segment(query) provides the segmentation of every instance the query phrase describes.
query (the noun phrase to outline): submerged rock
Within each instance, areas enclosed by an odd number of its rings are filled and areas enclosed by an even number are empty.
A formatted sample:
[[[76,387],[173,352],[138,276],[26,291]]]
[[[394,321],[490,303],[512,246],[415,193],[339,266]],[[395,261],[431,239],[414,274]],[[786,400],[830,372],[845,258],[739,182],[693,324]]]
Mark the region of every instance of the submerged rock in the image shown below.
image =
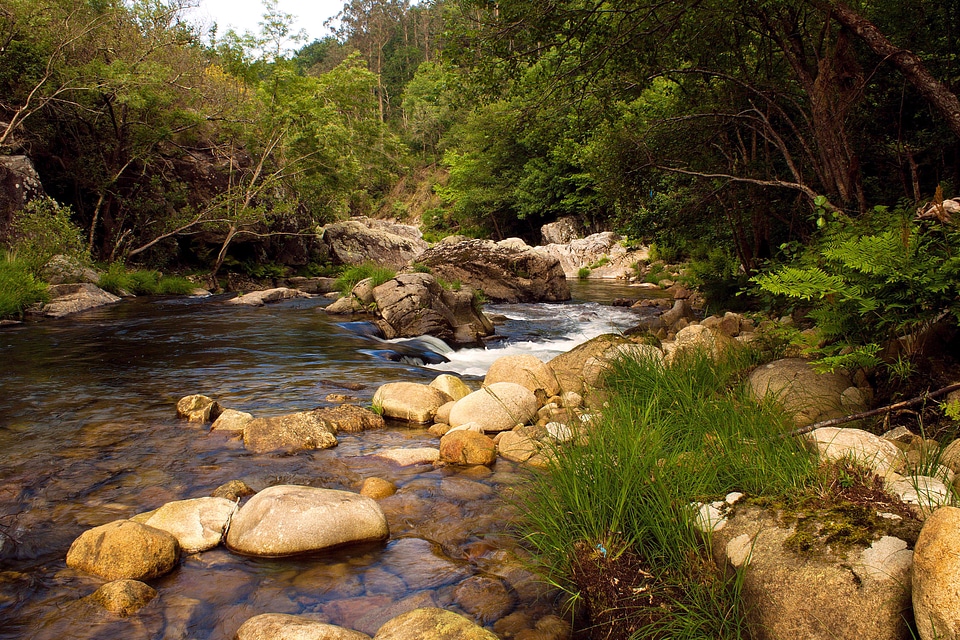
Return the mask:
[[[375,640],[497,640],[497,636],[463,616],[455,613],[435,608],[421,608],[409,612],[392,619],[383,625],[374,636]]]
[[[145,583],[136,580],[126,579],[112,581],[103,585],[87,598],[101,606],[105,609],[121,617],[126,617],[138,611],[157,596],[157,591]]]
[[[263,490],[251,498],[233,518],[226,542],[230,549],[246,555],[276,557],[316,551],[348,544],[386,540],[389,534],[386,518],[375,500],[350,492],[293,485],[277,485]]]
[[[243,623],[236,633],[236,640],[370,640],[370,636],[366,634],[341,627],[320,622],[303,616],[273,613],[269,613],[252,617]]]
[[[166,574],[176,566],[179,558],[180,547],[176,537],[167,532],[128,520],[119,520],[86,531],[72,543],[66,557],[67,566],[111,580],[125,579],[146,580]]]

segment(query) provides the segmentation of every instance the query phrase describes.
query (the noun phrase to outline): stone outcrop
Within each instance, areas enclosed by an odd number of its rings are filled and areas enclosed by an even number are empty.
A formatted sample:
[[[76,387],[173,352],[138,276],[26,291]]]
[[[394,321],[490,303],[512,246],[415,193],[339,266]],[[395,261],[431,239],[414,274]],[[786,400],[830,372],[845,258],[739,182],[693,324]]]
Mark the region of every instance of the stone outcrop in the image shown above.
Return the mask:
[[[198,394],[181,397],[177,404],[177,416],[190,422],[204,423],[218,418],[222,411],[220,404],[207,396]]]
[[[449,282],[459,282],[473,289],[480,290],[488,300],[499,302],[556,302],[569,300],[570,293],[565,274],[558,260],[517,241],[464,240],[456,243],[441,243],[429,249],[419,256],[418,262],[430,269],[432,274]]]
[[[546,224],[541,227],[541,245],[560,244],[566,244],[581,237],[581,226],[578,220],[572,216],[566,216],[557,219],[555,222]]]
[[[912,599],[916,624],[921,640],[933,640],[937,638],[960,638],[960,556],[957,551],[960,546],[960,509],[952,507],[943,507],[936,510],[925,522],[915,546],[912,580]]]
[[[258,307],[267,304],[277,303],[288,300],[300,298],[310,298],[310,294],[300,290],[283,287],[275,288],[252,292],[227,300],[227,304],[241,305]]]
[[[559,243],[546,243],[535,250],[558,261],[567,278],[576,278],[581,275],[580,270],[584,268],[590,269],[589,277],[598,278],[624,278],[633,273],[633,265],[639,261],[648,259],[649,253],[647,249],[631,250],[620,244],[620,237],[611,232],[602,232],[579,239],[572,239]]]
[[[387,339],[431,335],[450,343],[461,344],[477,344],[483,337],[493,334],[495,328],[475,303],[473,290],[468,288],[457,290],[444,288],[433,275],[424,273],[405,273],[378,286],[372,290],[372,297],[378,317],[377,323]]]
[[[210,549],[219,545],[237,507],[235,503],[225,498],[209,497],[198,498],[171,502],[151,512],[135,516],[132,520],[167,532],[176,537],[181,549],[186,553],[195,553]]]
[[[741,593],[752,637],[758,640],[818,640],[822,638],[888,640],[901,640],[907,636],[904,615],[910,607],[910,575],[912,555],[905,541],[890,537],[881,538],[868,548],[858,547],[833,553],[817,551],[802,552],[792,549],[788,541],[795,532],[793,525],[784,526],[774,514],[753,507],[741,508],[723,527],[712,533],[713,554],[718,565],[733,568],[745,566]]]
[[[455,427],[472,422],[478,423],[484,431],[497,432],[511,429],[517,425],[527,424],[537,413],[539,405],[533,392],[519,384],[508,382],[498,382],[470,394],[456,403],[450,411],[450,426]]]
[[[281,449],[300,450],[311,450],[332,448],[338,444],[335,426],[316,411],[310,411],[269,418],[258,418],[248,422],[244,430],[244,446],[249,450],[260,453]]]
[[[383,625],[374,636],[375,640],[497,640],[497,636],[462,615],[436,608],[421,608],[409,612],[392,619]]]
[[[53,285],[79,283],[89,283],[95,285],[99,283],[99,274],[93,269],[81,263],[76,259],[65,255],[55,255],[42,267],[40,275],[43,280],[49,284]]]
[[[4,232],[13,219],[13,215],[30,201],[45,195],[44,189],[32,162],[27,156],[19,155],[0,156],[0,233]]]
[[[370,640],[370,636],[360,632],[325,623],[302,616],[286,614],[270,613],[255,616],[245,621],[236,632],[236,640]]]
[[[866,410],[866,397],[862,390],[855,386],[847,375],[838,372],[822,374],[816,373],[807,361],[799,358],[787,358],[757,367],[749,376],[749,389],[756,400],[769,396],[791,414],[797,427],[803,427],[822,420],[844,416]]]
[[[386,518],[375,500],[351,492],[292,485],[277,485],[263,490],[252,497],[233,518],[226,540],[229,549],[245,555],[276,557],[317,551],[349,544],[387,540],[389,533]]]
[[[111,580],[125,579],[146,580],[166,574],[174,568],[178,562],[180,549],[176,538],[168,532],[128,520],[120,520],[87,530],[71,544],[66,557],[67,566]]]
[[[90,283],[75,283],[71,284],[52,285],[47,289],[51,301],[36,308],[32,307],[27,310],[28,314],[52,318],[59,318],[119,302],[121,298],[109,293]]]
[[[404,225],[384,225],[369,219],[353,219],[345,221],[329,224],[323,228],[322,242],[327,246],[330,256],[336,264],[359,265],[369,262],[399,270],[415,259],[427,249],[427,243],[421,239],[415,228]]]
[[[372,402],[382,410],[382,415],[386,417],[415,423],[424,424],[432,421],[439,407],[452,400],[447,394],[433,387],[424,384],[405,382],[383,384],[376,392]]]

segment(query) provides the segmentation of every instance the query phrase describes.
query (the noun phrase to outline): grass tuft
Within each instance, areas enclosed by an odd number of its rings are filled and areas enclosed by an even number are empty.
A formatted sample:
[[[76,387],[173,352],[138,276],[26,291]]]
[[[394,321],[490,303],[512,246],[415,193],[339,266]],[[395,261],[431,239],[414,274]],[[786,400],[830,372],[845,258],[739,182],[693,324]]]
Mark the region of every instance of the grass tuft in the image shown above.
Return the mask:
[[[8,253],[0,262],[0,318],[21,318],[25,309],[32,304],[48,300],[46,285],[35,277],[30,263],[18,259],[13,255]]]
[[[359,282],[368,278],[372,278],[374,287],[378,286],[388,281],[396,276],[396,272],[388,268],[378,266],[371,263],[366,263],[362,265],[347,267],[337,279],[336,284],[338,290],[344,295],[349,295],[352,290]]]
[[[159,272],[151,270],[143,270],[127,271],[122,263],[116,262],[109,265],[106,271],[101,274],[98,284],[101,288],[115,294],[125,291],[137,295],[182,295],[190,293],[197,286],[185,278],[174,276],[162,276]]]
[[[652,359],[619,361],[604,384],[616,392],[581,444],[556,448],[548,471],[537,475],[524,499],[523,512],[527,514],[522,530],[547,578],[579,595],[590,618],[618,613],[609,600],[590,601],[596,579],[580,584],[576,578],[583,573],[583,554],[575,551],[601,549],[632,557],[650,577],[647,584],[636,587],[638,594],[658,594],[644,605],[643,597],[624,601],[619,613],[631,622],[619,629],[623,637],[723,638],[744,636],[742,613],[735,597],[737,583],[712,572],[702,536],[692,525],[692,501],[710,501],[736,490],[755,495],[786,495],[800,490],[817,477],[816,459],[800,440],[770,437],[785,430],[781,411],[749,401],[739,383],[744,370],[754,362],[751,353],[739,350],[716,362],[703,354],[683,354],[668,367]]]

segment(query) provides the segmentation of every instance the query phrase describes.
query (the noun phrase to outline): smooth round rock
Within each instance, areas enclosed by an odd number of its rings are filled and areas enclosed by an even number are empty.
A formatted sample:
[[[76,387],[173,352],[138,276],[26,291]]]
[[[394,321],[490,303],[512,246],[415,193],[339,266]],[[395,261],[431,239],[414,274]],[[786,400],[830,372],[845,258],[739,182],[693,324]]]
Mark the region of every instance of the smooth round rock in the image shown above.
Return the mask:
[[[376,500],[350,492],[293,485],[279,485],[265,489],[252,497],[233,518],[226,540],[228,548],[242,554],[273,557],[300,554],[355,543],[381,541],[388,538],[389,532],[386,519]]]
[[[452,612],[434,608],[421,608],[405,613],[390,620],[382,626],[374,637],[375,640],[498,640],[493,633],[477,625],[467,618]]]
[[[559,393],[560,387],[557,376],[550,365],[543,362],[535,356],[527,354],[503,356],[494,361],[487,372],[484,382],[484,387],[500,382],[512,382],[523,386],[534,392],[539,389],[544,390],[549,397]]]
[[[478,422],[487,431],[505,431],[527,423],[536,416],[539,406],[535,395],[532,391],[520,384],[509,382],[498,382],[474,392],[457,402],[450,412],[450,425],[454,427],[470,422]]]
[[[806,436],[816,444],[820,457],[825,461],[834,461],[851,458],[871,468],[877,475],[884,477],[902,468],[904,460],[900,450],[890,441],[860,429],[829,427],[823,427],[810,433]]]
[[[142,523],[170,533],[176,537],[182,550],[187,553],[195,553],[213,548],[220,544],[223,534],[238,505],[227,498],[205,497],[167,503],[150,514]]]
[[[437,462],[440,458],[440,453],[439,449],[432,447],[414,447],[410,448],[391,448],[378,451],[372,455],[376,457],[391,461],[403,467],[421,464],[431,464]]]
[[[211,427],[211,431],[222,431],[234,433],[243,432],[247,424],[255,419],[252,414],[232,409],[225,409],[213,423]]]
[[[448,463],[464,465],[491,465],[496,459],[496,445],[493,440],[484,434],[473,431],[462,430],[448,433],[441,438],[440,447],[440,460]]]
[[[368,477],[364,482],[360,491],[360,495],[374,499],[379,499],[388,497],[396,493],[397,487],[392,482],[376,477]]]
[[[236,640],[370,640],[370,636],[363,633],[324,623],[300,616],[285,614],[269,613],[252,617],[243,623],[236,633]]]
[[[107,610],[121,617],[126,617],[138,611],[156,597],[157,591],[145,583],[136,580],[126,579],[111,581],[103,585],[87,598]]]
[[[477,575],[461,582],[454,591],[455,602],[467,613],[486,624],[492,623],[510,613],[513,607],[513,598],[501,580],[497,578]]]
[[[960,555],[957,551],[960,547],[960,509],[953,507],[941,507],[926,519],[916,543],[913,560],[912,589],[912,599],[917,629],[922,640],[932,640],[936,638],[960,638]]]
[[[125,579],[146,580],[166,574],[175,567],[179,558],[180,548],[176,538],[168,532],[128,520],[119,520],[86,531],[72,543],[66,557],[67,566],[111,580]]]
[[[451,397],[438,389],[423,384],[407,382],[398,382],[383,385],[377,390],[372,401],[374,405],[382,408],[382,416],[420,424],[432,422],[440,406],[450,401]]]
[[[449,374],[441,374],[432,381],[429,386],[439,390],[451,397],[453,401],[457,401],[470,394],[472,391],[459,377]]]

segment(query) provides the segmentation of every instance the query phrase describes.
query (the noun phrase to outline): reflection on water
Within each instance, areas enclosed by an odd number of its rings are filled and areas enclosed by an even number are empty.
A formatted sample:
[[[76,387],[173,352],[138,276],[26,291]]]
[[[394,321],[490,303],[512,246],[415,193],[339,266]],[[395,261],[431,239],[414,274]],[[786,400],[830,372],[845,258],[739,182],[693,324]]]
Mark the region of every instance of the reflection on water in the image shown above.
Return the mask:
[[[520,565],[510,532],[512,509],[503,497],[524,480],[526,470],[501,460],[491,469],[400,468],[368,455],[381,448],[437,446],[425,429],[390,425],[384,430],[342,435],[337,449],[288,455],[247,453],[239,440],[176,419],[174,405],[180,396],[204,392],[228,407],[267,417],[324,405],[327,394],[345,391],[368,404],[377,386],[390,381],[430,381],[438,371],[370,356],[372,340],[332,321],[322,311],[323,299],[297,300],[266,308],[225,307],[215,299],[134,300],[71,319],[21,325],[0,331],[0,355],[7,374],[0,379],[0,478],[0,638],[231,638],[245,619],[264,612],[303,614],[373,634],[381,622],[413,606],[438,606],[461,612],[472,607],[462,581],[478,575],[492,577],[507,595],[496,616],[520,610],[533,622],[555,610],[555,595]],[[262,560],[237,556],[221,548],[186,557],[172,574],[150,582],[161,594],[137,615],[121,620],[81,600],[103,581],[65,568],[64,556],[71,542],[87,528],[158,507],[168,501],[202,496],[231,479],[241,479],[257,490],[281,482],[357,491],[369,476],[383,477],[399,486],[398,494],[381,501],[391,528],[391,542],[370,548],[354,548],[308,558]],[[569,336],[599,324],[629,326],[628,314],[612,320],[596,306],[529,306],[499,311],[515,317],[509,330],[526,351],[552,341],[568,343]],[[489,353],[452,353],[453,369],[482,376]]]

